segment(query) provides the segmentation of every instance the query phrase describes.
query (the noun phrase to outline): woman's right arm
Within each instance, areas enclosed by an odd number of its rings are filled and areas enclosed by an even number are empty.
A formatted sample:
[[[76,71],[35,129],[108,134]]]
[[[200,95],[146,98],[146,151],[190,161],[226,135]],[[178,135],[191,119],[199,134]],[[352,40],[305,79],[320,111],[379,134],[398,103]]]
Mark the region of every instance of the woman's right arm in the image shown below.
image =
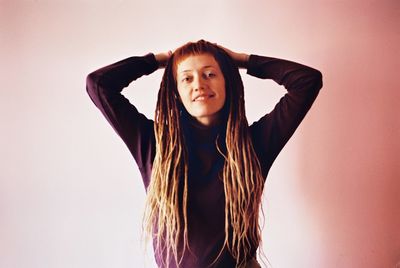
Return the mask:
[[[88,93],[91,99],[125,143],[134,157],[143,175],[143,173],[152,162],[155,151],[155,143],[153,127],[153,121],[148,119],[142,114],[121,94],[122,90],[126,87],[133,81],[144,75],[149,75],[158,69],[160,65],[154,54],[150,53],[144,56],[131,57],[96,70],[87,76],[86,87]]]

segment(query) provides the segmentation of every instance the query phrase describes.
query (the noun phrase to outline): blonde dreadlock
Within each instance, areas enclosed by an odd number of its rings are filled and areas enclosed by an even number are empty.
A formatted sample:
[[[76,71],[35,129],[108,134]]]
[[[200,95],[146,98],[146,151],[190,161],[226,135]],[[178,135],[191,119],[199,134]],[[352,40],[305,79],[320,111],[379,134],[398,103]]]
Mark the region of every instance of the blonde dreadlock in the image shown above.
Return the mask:
[[[238,69],[231,58],[220,47],[203,40],[194,43],[189,43],[177,49],[171,57],[166,67],[158,94],[154,125],[156,141],[156,153],[153,165],[151,181],[147,193],[147,200],[144,221],[144,229],[148,237],[153,236],[156,254],[162,257],[163,265],[168,266],[172,260],[179,267],[186,250],[190,251],[187,221],[188,179],[188,159],[185,140],[180,122],[180,109],[184,109],[177,94],[176,75],[176,67],[180,60],[192,55],[207,53],[212,55],[218,63],[224,76],[227,96],[224,108],[227,114],[227,123],[225,143],[227,149],[222,149],[217,145],[218,151],[224,156],[223,179],[225,198],[225,240],[218,257],[226,247],[236,260],[236,265],[240,266],[246,262],[251,254],[250,250],[261,243],[261,233],[258,221],[264,183],[259,162],[253,147],[245,112],[243,84]]]

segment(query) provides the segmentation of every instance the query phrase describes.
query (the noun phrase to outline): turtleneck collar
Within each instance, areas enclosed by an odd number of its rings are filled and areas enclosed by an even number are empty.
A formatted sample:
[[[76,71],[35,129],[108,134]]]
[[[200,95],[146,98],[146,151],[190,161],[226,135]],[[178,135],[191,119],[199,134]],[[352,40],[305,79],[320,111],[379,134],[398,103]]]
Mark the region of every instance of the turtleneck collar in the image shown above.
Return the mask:
[[[181,117],[181,121],[183,128],[185,132],[185,136],[192,138],[194,142],[206,143],[209,142],[215,143],[215,140],[218,134],[224,134],[223,131],[226,127],[226,120],[222,120],[218,123],[210,126],[206,126],[198,122],[198,121],[185,111],[182,111]]]

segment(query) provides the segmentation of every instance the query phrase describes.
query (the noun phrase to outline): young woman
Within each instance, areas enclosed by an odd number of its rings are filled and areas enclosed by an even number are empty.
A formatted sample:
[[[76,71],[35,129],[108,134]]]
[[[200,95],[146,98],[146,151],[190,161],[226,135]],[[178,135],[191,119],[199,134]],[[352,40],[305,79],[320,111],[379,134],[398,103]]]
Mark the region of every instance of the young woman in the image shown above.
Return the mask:
[[[322,86],[322,74],[315,69],[286,60],[236,52],[203,40],[193,43],[188,43],[172,52],[131,57],[102,68],[87,76],[87,90],[92,100],[126,144],[139,167],[147,193],[147,204],[144,220],[145,233],[152,235],[156,261],[160,267],[202,268],[209,267],[260,267],[256,260],[256,251],[261,241],[261,231],[258,223],[260,206],[264,183],[270,167],[283,147],[292,135],[310,108]],[[248,127],[245,112],[243,84],[238,68],[247,68],[247,74],[263,79],[272,79],[288,91],[271,112]],[[144,75],[148,75],[160,68],[165,68],[159,91],[154,121],[148,119],[135,108],[120,92],[131,83]]]

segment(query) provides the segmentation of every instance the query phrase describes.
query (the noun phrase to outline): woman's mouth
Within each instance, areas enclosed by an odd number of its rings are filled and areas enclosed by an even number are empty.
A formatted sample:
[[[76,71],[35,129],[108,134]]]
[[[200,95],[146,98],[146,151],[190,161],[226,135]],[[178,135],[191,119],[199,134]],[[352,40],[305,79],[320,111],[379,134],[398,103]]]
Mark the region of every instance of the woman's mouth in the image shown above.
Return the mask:
[[[210,98],[214,97],[214,94],[202,94],[197,96],[192,100],[195,101],[204,101],[209,99]]]

